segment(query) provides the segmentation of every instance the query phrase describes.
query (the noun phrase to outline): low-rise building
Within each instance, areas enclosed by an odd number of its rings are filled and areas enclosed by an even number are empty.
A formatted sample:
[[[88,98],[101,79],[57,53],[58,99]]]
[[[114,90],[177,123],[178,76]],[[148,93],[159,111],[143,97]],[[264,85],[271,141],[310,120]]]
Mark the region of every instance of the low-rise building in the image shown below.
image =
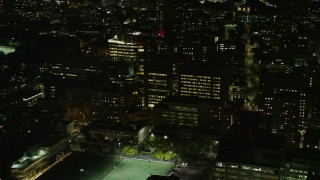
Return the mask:
[[[93,125],[89,125],[83,129],[84,134],[98,143],[113,144],[113,143],[132,144],[138,144],[142,142],[150,133],[153,127],[151,126],[139,126],[135,125],[119,126],[115,126],[109,127],[111,126]]]
[[[41,149],[39,149],[32,152],[26,152],[23,156],[13,163],[10,170],[13,177],[17,179],[28,179],[37,174],[42,169],[47,166],[48,158],[48,151]]]
[[[23,89],[19,89],[9,94],[2,99],[2,101],[1,105],[4,110],[9,110],[23,108],[28,108],[33,106],[36,105],[39,98],[43,98],[44,96],[42,91],[31,89],[25,88],[21,88]]]

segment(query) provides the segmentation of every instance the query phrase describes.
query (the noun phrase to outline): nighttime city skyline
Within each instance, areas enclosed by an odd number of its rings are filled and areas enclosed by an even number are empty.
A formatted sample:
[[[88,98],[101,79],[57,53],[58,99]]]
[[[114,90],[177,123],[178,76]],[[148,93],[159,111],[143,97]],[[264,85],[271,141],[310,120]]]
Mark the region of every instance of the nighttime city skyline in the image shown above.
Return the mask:
[[[0,180],[47,180],[52,179],[79,180],[234,180],[320,180],[320,0],[0,0],[0,154]]]

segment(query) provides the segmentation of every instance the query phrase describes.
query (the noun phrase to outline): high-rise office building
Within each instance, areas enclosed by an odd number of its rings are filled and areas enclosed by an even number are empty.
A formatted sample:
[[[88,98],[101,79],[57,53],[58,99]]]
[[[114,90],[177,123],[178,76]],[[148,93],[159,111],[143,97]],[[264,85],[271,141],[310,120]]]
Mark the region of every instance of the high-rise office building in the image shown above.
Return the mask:
[[[132,68],[132,73],[141,76],[143,76],[144,72],[144,56],[147,52],[147,44],[141,35],[141,32],[132,32],[134,33],[129,33],[120,35],[116,35],[112,38],[108,40],[108,46],[107,50],[106,55],[109,61],[119,61],[128,63]]]
[[[216,163],[214,169],[214,180],[221,180],[226,179],[230,180],[243,179],[276,180],[279,180],[279,175],[281,166],[285,159],[285,155],[284,146],[285,140],[284,136],[276,135],[259,128],[259,124],[261,123],[261,117],[259,112],[245,111],[239,111],[236,115],[235,121],[226,134],[222,136],[219,145],[218,155],[216,159]]]
[[[196,96],[201,98],[210,99],[220,100],[224,102],[228,99],[228,71],[224,69],[216,69],[208,67],[204,65],[192,64],[184,65],[178,68],[178,94],[182,96]]]
[[[166,98],[157,104],[154,108],[155,115],[155,119],[156,123],[162,126],[171,127],[189,127],[196,128],[204,130],[215,130],[219,133],[220,127],[218,126],[222,124],[223,112],[223,106],[219,100],[211,100],[188,96],[171,96]]]
[[[270,74],[269,77],[262,80],[262,96],[263,100],[261,105],[261,109],[265,112],[267,116],[270,116],[272,122],[271,124],[272,132],[278,134],[282,134],[287,136],[287,143],[294,145],[298,145],[300,138],[300,132],[306,129],[307,123],[307,111],[309,102],[308,91],[308,84],[309,82],[307,78],[294,76],[288,77],[272,77]]]
[[[310,108],[308,110],[308,122],[307,126],[311,128],[318,129],[320,129],[320,99],[318,95],[319,89],[317,88],[315,88],[314,91],[312,91],[310,99]]]
[[[91,113],[90,118],[93,122],[111,125],[122,122],[128,118],[130,113],[132,113],[141,110],[141,104],[140,100],[141,100],[139,96],[138,91],[134,90],[119,91],[119,88],[100,88],[96,89],[92,89],[91,94]]]
[[[292,150],[287,152],[287,158],[285,162],[283,162],[283,164],[280,170],[280,180],[292,179],[293,180],[315,180],[319,179],[320,175],[320,167],[319,150],[303,149],[294,149]]]
[[[98,58],[90,58],[86,57],[86,58],[81,57],[74,55],[76,56],[68,57],[62,57],[56,58],[52,61],[55,61],[50,63],[45,63],[41,65],[40,65],[38,70],[40,74],[41,75],[50,79],[71,80],[86,80],[88,76],[93,76],[100,75],[102,71],[102,66],[103,62]]]
[[[175,94],[177,87],[177,83],[175,79],[175,75],[176,67],[175,63],[171,62],[163,62],[160,61],[156,62],[151,62],[147,64],[146,64],[144,82],[145,89],[144,92],[144,107],[147,108],[153,108],[155,105],[168,96],[173,95]]]

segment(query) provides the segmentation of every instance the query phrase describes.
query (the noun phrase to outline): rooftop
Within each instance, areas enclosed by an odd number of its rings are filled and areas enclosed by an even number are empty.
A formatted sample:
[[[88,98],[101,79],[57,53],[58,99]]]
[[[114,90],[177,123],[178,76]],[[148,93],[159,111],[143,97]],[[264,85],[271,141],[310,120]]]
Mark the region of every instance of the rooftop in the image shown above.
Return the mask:
[[[117,124],[113,125],[105,124],[91,124],[87,126],[84,129],[88,130],[93,129],[104,131],[122,131],[133,132],[137,132],[143,128],[144,126],[139,124],[135,125],[125,125]]]
[[[0,55],[2,51],[4,54],[8,54],[14,52],[15,52],[15,47],[9,46],[0,46]]]
[[[27,101],[32,98],[36,96],[41,94],[41,91],[31,89],[23,88],[24,89],[20,89],[10,94],[5,97],[4,101],[8,101],[17,100]]]
[[[205,103],[214,105],[218,105],[222,102],[220,100],[216,100],[200,98],[196,96],[169,96],[167,97],[160,102],[163,103],[177,103],[190,104],[194,104]]]
[[[49,136],[47,138],[41,142],[41,146],[44,147],[50,147],[58,142],[59,142],[65,138],[67,137],[65,136],[59,135],[55,135],[53,134]]]
[[[319,130],[313,129],[311,129],[309,128],[306,133],[305,136],[304,142],[306,143],[319,144],[320,140],[320,134]]]
[[[40,149],[35,152],[29,153],[27,153],[19,159],[12,164],[11,169],[17,169],[21,170],[25,169],[48,154],[48,152],[44,150],[40,150]]]
[[[179,180],[180,178],[174,175],[166,176],[155,175],[152,175],[146,179],[149,180]]]
[[[289,162],[303,164],[309,165],[313,167],[314,168],[319,168],[320,166],[320,154],[319,150],[309,149],[294,149],[290,152],[288,152],[288,154]]]
[[[249,164],[262,165],[266,166],[279,167],[281,162],[284,157],[284,149],[285,137],[279,135],[273,134],[266,130],[259,128],[258,121],[262,118],[259,114],[259,112],[240,112],[238,115],[238,119],[231,127],[226,135],[221,139],[217,161],[228,162],[233,162]]]

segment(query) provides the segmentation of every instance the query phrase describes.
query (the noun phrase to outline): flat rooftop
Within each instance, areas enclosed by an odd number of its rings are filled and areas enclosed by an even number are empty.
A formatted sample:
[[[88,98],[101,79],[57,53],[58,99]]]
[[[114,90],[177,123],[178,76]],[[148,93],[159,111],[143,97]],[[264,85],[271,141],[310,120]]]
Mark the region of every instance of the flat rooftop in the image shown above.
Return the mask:
[[[16,48],[12,46],[0,46],[0,52],[2,52],[6,55],[10,53],[15,52],[15,50]]]
[[[67,136],[59,135],[51,135],[49,136],[42,141],[41,146],[44,147],[50,147],[55,144],[66,138],[67,138]]]
[[[23,156],[12,164],[11,169],[17,169],[21,170],[25,169],[48,154],[48,152],[44,150],[40,150],[40,149],[32,153],[28,153]]]
[[[41,94],[42,92],[40,91],[31,89],[23,88],[24,89],[20,89],[12,93],[7,95],[4,99],[5,102],[16,100],[20,100],[27,101],[33,97],[34,97]]]

